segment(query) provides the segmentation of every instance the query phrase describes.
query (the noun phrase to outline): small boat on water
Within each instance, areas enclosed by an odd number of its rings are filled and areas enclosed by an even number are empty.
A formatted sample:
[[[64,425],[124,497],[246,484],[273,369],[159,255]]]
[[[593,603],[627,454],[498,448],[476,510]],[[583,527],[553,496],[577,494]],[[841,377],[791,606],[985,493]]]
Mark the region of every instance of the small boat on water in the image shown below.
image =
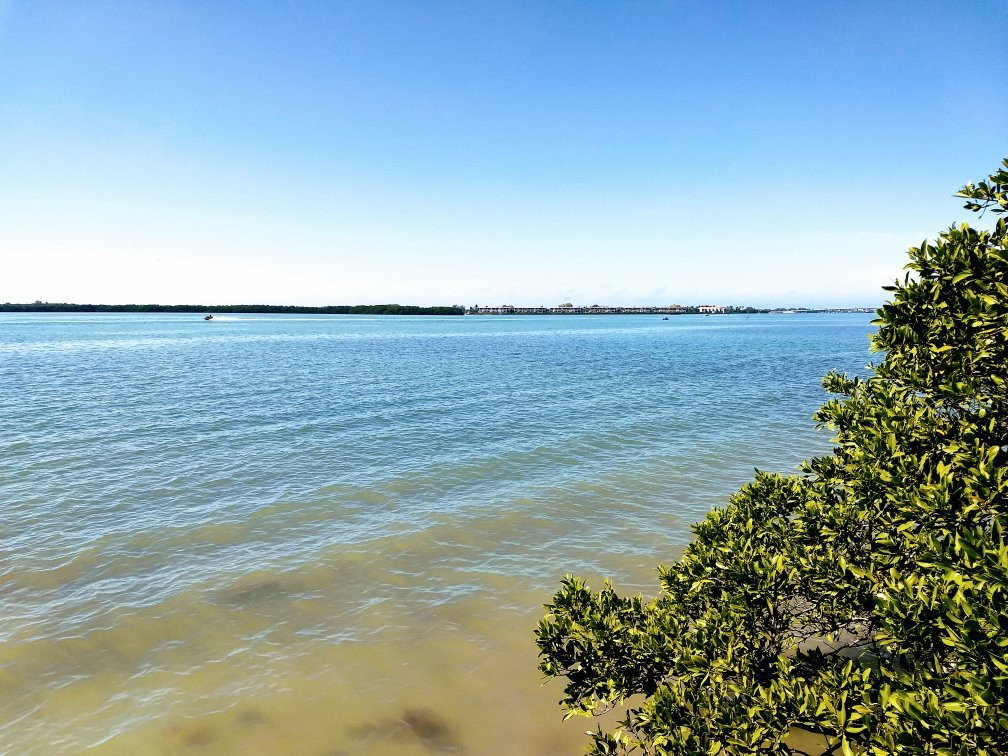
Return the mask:
[[[669,320],[668,316],[662,317],[663,321],[665,321]]]
[[[212,320],[213,318],[212,314],[208,314],[203,318],[205,322],[206,321]]]

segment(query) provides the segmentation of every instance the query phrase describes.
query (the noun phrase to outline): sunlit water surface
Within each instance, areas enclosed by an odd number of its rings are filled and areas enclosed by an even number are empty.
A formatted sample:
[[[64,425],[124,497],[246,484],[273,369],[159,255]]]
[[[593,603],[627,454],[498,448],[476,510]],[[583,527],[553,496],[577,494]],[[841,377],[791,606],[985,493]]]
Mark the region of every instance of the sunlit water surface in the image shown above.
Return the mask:
[[[93,748],[110,752],[469,753],[579,753],[587,721],[561,722],[559,685],[540,685],[532,629],[564,573],[611,577],[623,591],[654,593],[656,563],[674,559],[690,538],[690,526],[760,469],[792,472],[802,458],[829,450],[829,434],[814,429],[809,417],[826,397],[819,380],[830,369],[863,372],[868,360],[869,315],[489,317],[240,316],[43,314],[0,316],[0,751],[45,753]]]

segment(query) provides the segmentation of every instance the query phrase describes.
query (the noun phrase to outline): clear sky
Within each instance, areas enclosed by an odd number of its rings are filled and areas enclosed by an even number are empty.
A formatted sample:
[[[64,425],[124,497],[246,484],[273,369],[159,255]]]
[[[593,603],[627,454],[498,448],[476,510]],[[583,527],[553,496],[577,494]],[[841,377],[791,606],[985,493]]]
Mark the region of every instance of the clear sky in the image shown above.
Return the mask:
[[[0,301],[348,304],[642,304],[877,305],[905,262],[905,249],[968,215],[952,194],[963,182],[986,177],[1008,153],[1008,2],[478,2],[59,2],[0,0]]]

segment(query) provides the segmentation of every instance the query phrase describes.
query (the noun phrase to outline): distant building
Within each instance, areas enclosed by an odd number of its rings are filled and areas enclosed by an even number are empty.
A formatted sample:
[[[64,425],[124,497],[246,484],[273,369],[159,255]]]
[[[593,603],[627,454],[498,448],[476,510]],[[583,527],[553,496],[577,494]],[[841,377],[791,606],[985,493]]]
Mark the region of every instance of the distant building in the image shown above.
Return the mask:
[[[546,314],[555,314],[559,315],[572,314],[679,314],[687,312],[686,308],[676,305],[670,307],[640,306],[631,307],[594,305],[588,306],[569,306],[565,304],[558,307],[528,307],[509,305],[504,305],[496,307],[476,306],[469,310],[469,314],[493,315]]]
[[[726,309],[724,306],[705,305],[701,305],[697,308],[700,313],[708,314],[715,313],[724,313]]]

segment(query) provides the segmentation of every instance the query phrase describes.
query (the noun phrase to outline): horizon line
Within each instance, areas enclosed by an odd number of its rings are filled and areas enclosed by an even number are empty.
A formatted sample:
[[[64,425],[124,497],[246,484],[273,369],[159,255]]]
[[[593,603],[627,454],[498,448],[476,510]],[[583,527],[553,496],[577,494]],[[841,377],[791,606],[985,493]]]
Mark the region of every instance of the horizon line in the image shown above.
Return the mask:
[[[291,312],[302,314],[375,314],[367,311],[382,311],[405,314],[420,313],[440,314],[433,311],[444,311],[444,314],[466,313],[494,309],[498,315],[510,311],[539,311],[563,314],[569,311],[599,311],[668,310],[672,312],[706,309],[711,311],[734,312],[742,311],[763,312],[804,311],[808,312],[875,311],[882,305],[844,305],[822,306],[787,305],[768,306],[695,304],[647,305],[573,305],[568,306],[520,305],[469,306],[456,304],[448,305],[416,305],[395,303],[324,305],[269,304],[255,303],[206,305],[200,304],[122,303],[117,304],[56,302],[37,300],[33,302],[5,302],[0,305],[0,312],[227,312],[227,311],[265,314]]]

